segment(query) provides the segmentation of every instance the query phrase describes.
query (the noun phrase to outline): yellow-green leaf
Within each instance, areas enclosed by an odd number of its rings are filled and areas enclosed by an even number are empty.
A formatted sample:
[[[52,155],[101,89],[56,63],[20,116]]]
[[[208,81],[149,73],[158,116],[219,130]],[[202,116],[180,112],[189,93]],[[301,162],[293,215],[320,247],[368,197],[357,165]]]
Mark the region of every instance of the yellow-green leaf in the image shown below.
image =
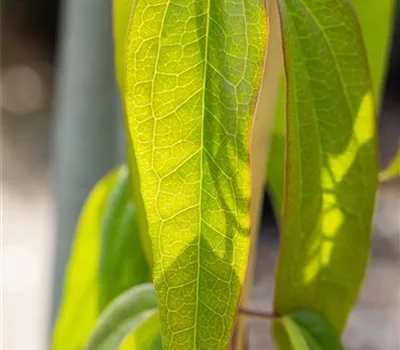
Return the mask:
[[[310,347],[309,347],[302,331],[300,327],[288,316],[284,316],[279,322],[281,323],[284,328],[289,341],[285,343],[285,347],[279,347],[282,350],[310,350]],[[290,347],[286,347],[286,344],[290,344]],[[323,350],[321,349],[312,349],[315,350]]]
[[[122,101],[123,103],[124,91],[124,65],[125,45],[128,26],[134,0],[113,0],[113,22],[115,62],[116,77],[120,91]],[[140,184],[135,154],[133,147],[128,134],[126,118],[124,118],[127,151],[132,185],[132,194],[134,201],[137,214],[137,220],[140,231],[141,244],[150,267],[152,266],[153,262],[150,239],[148,233],[148,227],[144,207],[142,195],[140,191]],[[123,113],[125,113],[125,108],[122,106]]]
[[[118,84],[121,89],[123,88],[124,74],[124,52],[126,37],[127,30],[133,2],[135,0],[113,0],[113,29],[115,60],[115,64],[116,76]]]
[[[127,288],[149,280],[149,271],[139,243],[137,227],[134,216],[134,209],[129,197],[129,180],[127,168],[122,166],[112,172],[99,182],[91,192],[82,211],[77,228],[76,235],[65,279],[62,303],[53,335],[52,350],[71,350],[82,349],[86,343],[98,316],[102,310],[114,297]]]
[[[236,308],[245,274],[250,230],[250,141],[252,120],[261,78],[266,43],[267,23],[264,0],[217,0],[181,1],[153,0],[137,0],[130,20],[125,55],[125,104],[130,136],[135,150],[139,177],[153,250],[154,262],[153,278],[159,298],[162,335],[165,349],[225,349],[229,340],[236,313]]]
[[[137,221],[137,215],[131,197],[129,174],[125,165],[120,169],[119,176],[115,185],[107,200],[107,204],[102,215],[101,242],[101,248],[99,264],[98,279],[100,291],[99,297],[100,309],[103,309],[106,305],[123,291],[128,289],[133,286],[138,285],[151,280],[148,266],[142,249]]]
[[[157,298],[152,284],[142,284],[134,287],[126,291],[115,299],[104,311],[100,316],[97,322],[86,346],[84,350],[118,350],[124,342],[123,349],[130,349],[145,350],[149,348],[159,333],[159,324],[157,304]],[[132,347],[128,347],[124,340],[128,337],[131,342]]]
[[[391,180],[400,176],[400,151],[399,151],[386,169],[385,169],[379,174],[380,181],[387,181]]]
[[[137,327],[135,331],[126,338],[118,350],[163,350],[161,340],[159,314],[158,309],[150,317],[145,320]]]
[[[321,314],[339,333],[343,330],[349,313],[356,300],[364,277],[370,251],[371,227],[377,184],[376,120],[370,78],[359,27],[348,2],[343,0],[279,0],[280,6],[287,86],[287,132],[286,183],[281,246],[276,280],[275,311],[283,315],[303,308]]]
[[[381,100],[385,78],[393,26],[394,8],[394,0],[351,0],[350,2],[354,8],[361,27],[362,34],[367,52],[368,60],[371,73],[372,83],[376,106],[378,111],[381,104]],[[284,180],[284,166],[285,124],[284,120],[285,102],[285,80],[283,76],[276,106],[274,126],[270,147],[267,176],[267,184],[277,216],[280,218],[283,198]],[[274,69],[282,69],[275,65]]]
[[[99,259],[100,259],[100,236],[102,216],[106,200],[111,192],[118,177],[118,171],[114,171],[96,185],[89,196],[83,209],[79,221],[69,263],[67,269],[61,306],[54,332],[52,350],[72,350],[83,348],[94,325],[97,317],[99,313],[98,309],[98,299],[99,291],[96,283]]]

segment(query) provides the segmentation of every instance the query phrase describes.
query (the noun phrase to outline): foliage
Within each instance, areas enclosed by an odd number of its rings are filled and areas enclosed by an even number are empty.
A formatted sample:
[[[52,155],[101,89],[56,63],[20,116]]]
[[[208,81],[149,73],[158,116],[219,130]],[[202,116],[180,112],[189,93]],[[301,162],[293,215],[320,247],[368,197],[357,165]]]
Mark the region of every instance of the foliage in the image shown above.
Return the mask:
[[[344,350],[338,339],[338,334],[324,318],[316,314],[306,311],[299,311],[286,315],[274,322],[275,334],[278,340],[278,347],[283,350]]]
[[[370,250],[371,226],[378,177],[374,97],[379,98],[384,74],[392,2],[385,0],[381,4],[368,0],[365,7],[353,0],[361,25],[361,32],[354,12],[347,0],[279,0],[277,12],[273,0],[266,7],[263,0],[135,0],[114,0],[114,28],[116,73],[124,106],[129,166],[114,171],[95,187],[82,213],[66,278],[64,300],[54,335],[53,349],[77,350],[152,349],[226,349],[230,342],[237,350],[243,346],[243,325],[237,322],[238,304],[251,283],[251,266],[248,262],[259,219],[259,204],[262,192],[258,185],[260,158],[267,150],[257,148],[253,138],[270,143],[269,183],[278,215],[282,213],[280,254],[276,277],[273,326],[276,344],[281,349],[342,349],[340,337],[363,280]],[[378,6],[380,16],[388,20],[373,32],[366,24],[371,18],[374,6]],[[273,111],[270,106],[275,106],[275,127],[270,138],[267,118]]]
[[[334,0],[325,0],[322,8],[319,1],[307,1],[288,0],[280,2],[280,7],[287,87],[286,184],[283,211],[282,241],[276,278],[275,311],[286,314],[299,309],[312,310],[324,316],[338,331],[342,331],[349,312],[355,301],[364,276],[370,248],[371,218],[373,213],[377,183],[377,167],[375,114],[366,60],[363,54],[363,45],[353,13],[347,3]],[[337,15],[327,17],[326,8]]]
[[[381,104],[381,97],[386,74],[386,63],[389,51],[394,12],[394,0],[383,0],[378,2],[373,0],[350,0],[357,15],[365,45],[368,60],[371,73],[372,84],[376,107],[378,112]],[[286,103],[284,91],[286,82],[282,74],[275,114],[273,132],[271,137],[270,156],[267,174],[268,189],[271,195],[277,215],[281,213],[284,194],[284,168],[285,132],[285,120],[284,116]]]
[[[53,337],[52,349],[82,349],[87,342],[98,317],[105,307],[120,293],[133,286],[150,281],[150,274],[141,248],[135,216],[135,210],[130,197],[128,172],[126,166],[114,170],[98,183],[89,196],[78,223],[75,240],[65,279],[63,302],[59,314]]]

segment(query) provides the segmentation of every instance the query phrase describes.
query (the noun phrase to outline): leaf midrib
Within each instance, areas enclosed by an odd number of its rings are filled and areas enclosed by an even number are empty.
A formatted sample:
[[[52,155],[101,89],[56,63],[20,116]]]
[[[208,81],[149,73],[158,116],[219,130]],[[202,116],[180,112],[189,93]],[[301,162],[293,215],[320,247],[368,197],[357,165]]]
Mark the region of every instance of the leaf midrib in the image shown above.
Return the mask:
[[[201,140],[201,144],[200,148],[202,151],[200,157],[200,175],[201,177],[199,195],[199,232],[197,244],[197,254],[198,260],[197,264],[196,293],[196,300],[195,319],[193,344],[195,349],[197,349],[197,327],[199,312],[199,304],[200,300],[199,296],[201,268],[201,261],[200,257],[201,253],[200,244],[201,244],[202,222],[203,224],[202,215],[202,194],[203,180],[202,173],[203,175],[204,147],[204,129],[206,90],[206,82],[208,67],[208,45],[209,37],[210,15],[210,4],[211,0],[207,0],[207,9],[206,14],[207,18],[206,23],[205,44],[204,55],[204,62],[203,85],[202,108],[201,135],[200,136]]]

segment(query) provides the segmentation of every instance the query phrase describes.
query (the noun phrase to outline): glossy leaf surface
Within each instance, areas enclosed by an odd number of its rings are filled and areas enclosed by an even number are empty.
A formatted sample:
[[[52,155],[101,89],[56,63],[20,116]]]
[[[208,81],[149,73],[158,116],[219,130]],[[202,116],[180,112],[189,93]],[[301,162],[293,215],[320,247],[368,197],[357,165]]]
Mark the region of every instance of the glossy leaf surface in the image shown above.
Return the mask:
[[[383,0],[379,1],[371,0],[351,0],[350,2],[353,6],[360,24],[362,35],[365,45],[371,74],[373,90],[376,104],[378,111],[381,104],[381,100],[386,74],[389,51],[393,26],[394,0]],[[284,120],[285,106],[285,80],[283,76],[276,106],[274,127],[271,141],[270,152],[267,175],[267,181],[268,187],[278,219],[280,216],[284,193],[285,133],[286,133]],[[279,69],[276,65],[275,69]]]
[[[147,350],[159,333],[158,320],[157,299],[152,284],[144,284],[133,287],[116,298],[104,311],[97,322],[93,332],[85,349],[88,350],[117,350],[127,337],[133,340],[129,347],[125,343],[124,348]],[[134,338],[130,335],[134,333]]]
[[[338,332],[342,331],[349,313],[355,302],[364,276],[370,250],[371,224],[377,186],[376,121],[369,73],[359,28],[348,2],[340,0],[280,0],[280,6],[287,86],[287,128],[286,187],[282,233],[282,242],[276,279],[275,312],[285,314],[301,309],[313,311],[324,317]]]
[[[252,120],[261,77],[265,48],[267,25],[266,13],[263,0],[235,1],[153,1],[137,0],[130,22],[125,57],[125,102],[130,135],[135,150],[141,187],[153,249],[154,263],[153,278],[159,299],[161,327],[165,349],[225,349],[229,340],[246,268],[250,226],[250,166],[249,149]]]
[[[103,308],[117,295],[124,290],[138,283],[142,283],[149,280],[149,271],[140,246],[134,215],[134,210],[129,197],[128,176],[126,167],[120,167],[98,183],[89,196],[83,209],[77,228],[76,235],[65,279],[62,303],[53,336],[52,350],[69,350],[82,349],[85,345],[99,315]]]

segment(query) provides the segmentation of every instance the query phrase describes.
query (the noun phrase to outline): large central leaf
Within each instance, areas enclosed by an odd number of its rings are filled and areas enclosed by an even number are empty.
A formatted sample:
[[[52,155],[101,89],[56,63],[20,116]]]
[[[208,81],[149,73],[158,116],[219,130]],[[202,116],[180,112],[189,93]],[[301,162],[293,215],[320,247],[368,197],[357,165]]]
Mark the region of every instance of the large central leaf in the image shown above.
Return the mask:
[[[250,141],[252,120],[259,88],[266,43],[267,19],[263,0],[175,0],[137,0],[128,31],[125,58],[125,99],[129,130],[136,156],[141,188],[153,250],[154,264],[153,277],[159,300],[163,341],[165,349],[225,349],[230,336],[245,272],[249,242],[250,220]]]

